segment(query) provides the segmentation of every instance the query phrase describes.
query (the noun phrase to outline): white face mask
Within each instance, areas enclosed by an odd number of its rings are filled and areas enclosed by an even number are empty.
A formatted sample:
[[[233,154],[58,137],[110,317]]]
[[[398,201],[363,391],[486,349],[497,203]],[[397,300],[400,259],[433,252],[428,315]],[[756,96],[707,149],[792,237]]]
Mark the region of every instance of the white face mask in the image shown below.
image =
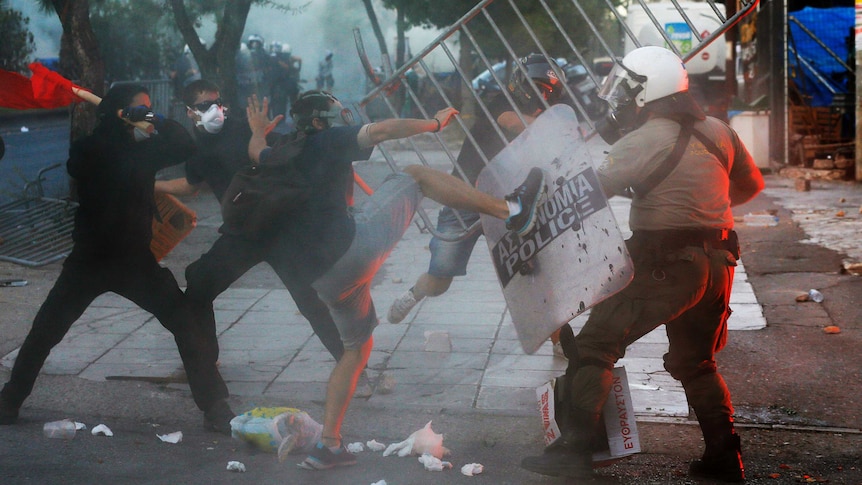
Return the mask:
[[[196,126],[201,126],[207,132],[211,134],[216,134],[220,132],[223,127],[225,117],[223,108],[216,104],[212,104],[205,113],[198,110],[193,111],[201,118],[196,122]]]
[[[136,142],[140,142],[149,139],[151,135],[148,131],[143,130],[139,127],[135,126],[133,130],[133,135]]]

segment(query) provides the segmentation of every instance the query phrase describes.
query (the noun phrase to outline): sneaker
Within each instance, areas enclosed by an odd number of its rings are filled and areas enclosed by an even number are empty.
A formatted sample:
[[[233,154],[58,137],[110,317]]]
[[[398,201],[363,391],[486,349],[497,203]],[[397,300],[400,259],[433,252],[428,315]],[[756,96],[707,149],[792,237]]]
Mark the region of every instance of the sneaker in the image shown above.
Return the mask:
[[[345,449],[343,445],[335,452],[332,451],[322,443],[318,442],[314,448],[304,460],[296,465],[301,468],[309,470],[324,470],[340,466],[348,466],[357,464],[356,456]]]
[[[393,302],[388,312],[387,318],[390,323],[395,324],[399,323],[404,320],[404,319],[421,299],[416,299],[412,288],[408,290]]]
[[[204,414],[204,429],[230,436],[232,433],[230,422],[236,415],[231,409],[226,401],[222,399],[213,404]]]
[[[19,407],[16,407],[11,404],[0,394],[0,425],[10,425],[15,423],[18,417],[19,413]]]
[[[370,379],[368,375],[367,369],[363,369],[363,370],[358,379],[354,392],[353,397],[356,398],[367,398],[372,396],[373,390]]]
[[[537,206],[547,193],[547,187],[544,181],[544,175],[541,169],[534,167],[530,171],[524,182],[516,188],[514,192],[504,197],[508,201],[520,203],[521,211],[517,214],[509,217],[505,220],[507,229],[515,232],[520,236],[524,236],[532,230],[535,224],[535,215]]]

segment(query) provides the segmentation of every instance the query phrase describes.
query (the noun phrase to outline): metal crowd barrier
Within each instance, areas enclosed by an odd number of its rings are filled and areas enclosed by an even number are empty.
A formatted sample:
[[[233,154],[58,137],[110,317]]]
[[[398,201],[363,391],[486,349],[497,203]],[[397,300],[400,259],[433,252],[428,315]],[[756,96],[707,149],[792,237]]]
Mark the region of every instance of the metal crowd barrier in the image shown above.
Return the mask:
[[[643,45],[642,38],[651,38],[650,45],[662,45],[673,50],[688,64],[710,58],[705,50],[745,16],[755,10],[759,0],[739,0],[735,13],[728,15],[724,4],[709,0],[698,2],[671,0],[656,2],[634,0],[627,2],[629,11],[640,9],[647,19],[635,32],[618,5],[611,0],[537,0],[526,14],[513,0],[482,0],[420,52],[393,71],[388,58],[384,57],[379,68],[375,68],[367,57],[361,35],[356,29],[354,35],[360,59],[374,88],[358,104],[357,109],[365,122],[378,118],[416,117],[431,118],[438,109],[447,106],[457,107],[462,113],[455,118],[461,133],[450,135],[453,130],[416,137],[403,141],[382,143],[378,148],[392,170],[400,169],[395,156],[428,165],[431,152],[442,153],[462,176],[464,171],[455,163],[461,144],[473,143],[486,165],[490,160],[469,132],[470,116],[484,116],[494,122],[484,98],[486,86],[506,87],[507,75],[501,65],[527,72],[516,60],[531,53],[537,53],[550,60],[564,58],[568,63],[554,69],[559,77],[566,71],[579,75],[576,85],[570,77],[564,86],[566,102],[575,109],[586,138],[595,133],[595,124],[606,112],[589,104],[599,102],[594,94],[607,72],[596,68],[602,64],[593,61],[603,60],[606,68],[629,50]],[[417,223],[422,229],[446,240],[456,240],[464,237],[479,224],[468,227],[462,220],[463,232],[457,235],[439,234],[425,210],[419,209]],[[473,55],[475,72],[487,71],[483,80],[462,69],[459,59],[461,55]],[[498,89],[523,123],[524,116],[506,89]],[[544,45],[536,31],[547,33],[549,28],[555,30],[555,45]],[[561,18],[557,13],[565,2],[566,13],[575,17]],[[506,141],[503,131],[495,124],[497,136]],[[404,113],[403,105],[409,106],[413,111]],[[688,37],[680,38],[679,32],[689,32]],[[590,92],[582,92],[586,84]],[[492,61],[491,52],[498,53]],[[652,26],[653,32],[643,33]]]

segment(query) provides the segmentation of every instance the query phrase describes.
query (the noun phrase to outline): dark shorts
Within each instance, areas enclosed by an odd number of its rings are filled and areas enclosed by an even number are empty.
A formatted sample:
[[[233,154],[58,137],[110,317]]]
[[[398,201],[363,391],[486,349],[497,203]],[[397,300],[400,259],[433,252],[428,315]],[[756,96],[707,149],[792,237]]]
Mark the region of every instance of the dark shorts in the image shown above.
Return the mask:
[[[446,241],[437,237],[433,237],[429,245],[431,253],[431,260],[429,264],[428,274],[436,277],[447,278],[466,275],[466,268],[475,245],[482,233],[480,225],[463,238],[457,241]],[[464,228],[456,216],[456,211],[448,207],[443,207],[438,214],[437,231],[443,234],[456,234],[464,232]],[[457,211],[467,228],[479,220],[479,214],[471,211]]]
[[[357,349],[369,339],[378,322],[370,292],[373,278],[409,226],[415,211],[422,199],[421,190],[413,178],[405,173],[401,172],[389,176],[368,200],[354,212],[356,231],[353,241],[346,252],[333,267],[317,280],[312,285],[329,308],[346,349]]]

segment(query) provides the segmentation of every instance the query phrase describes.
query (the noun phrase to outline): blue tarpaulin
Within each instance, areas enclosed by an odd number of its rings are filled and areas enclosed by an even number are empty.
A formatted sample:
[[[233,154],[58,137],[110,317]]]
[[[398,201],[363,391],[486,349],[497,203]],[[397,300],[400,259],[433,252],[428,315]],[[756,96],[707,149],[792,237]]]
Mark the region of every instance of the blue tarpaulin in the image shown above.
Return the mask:
[[[811,97],[811,106],[830,106],[834,96],[833,91],[840,93],[848,93],[853,81],[852,74],[794,22],[789,22],[791,40],[789,44],[792,49],[788,56],[791,72],[796,74],[795,83],[802,93]],[[789,16],[798,20],[846,64],[850,65],[850,56],[849,48],[852,44],[855,19],[854,7],[815,8],[807,7],[798,11],[790,12]]]

